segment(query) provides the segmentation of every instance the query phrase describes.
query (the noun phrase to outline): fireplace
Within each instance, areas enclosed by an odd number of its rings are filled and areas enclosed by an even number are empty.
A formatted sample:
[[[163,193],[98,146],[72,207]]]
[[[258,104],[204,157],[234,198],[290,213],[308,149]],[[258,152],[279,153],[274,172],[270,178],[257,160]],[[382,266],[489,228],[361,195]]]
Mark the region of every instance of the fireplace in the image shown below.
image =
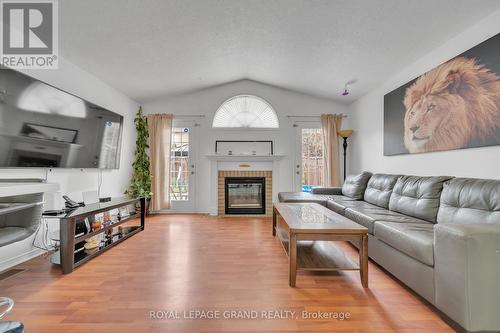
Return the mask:
[[[225,177],[225,214],[266,214],[265,204],[266,203],[265,196],[265,177]]]

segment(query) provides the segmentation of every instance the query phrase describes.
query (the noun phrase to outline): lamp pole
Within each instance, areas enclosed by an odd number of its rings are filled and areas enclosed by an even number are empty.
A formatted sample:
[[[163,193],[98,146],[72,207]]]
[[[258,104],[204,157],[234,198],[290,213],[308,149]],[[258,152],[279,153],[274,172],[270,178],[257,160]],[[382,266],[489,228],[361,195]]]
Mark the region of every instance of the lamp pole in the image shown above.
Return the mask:
[[[351,129],[348,129],[344,130],[338,131],[338,135],[343,138],[343,151],[344,165],[343,163],[344,168],[343,177],[345,182],[347,171],[347,163],[346,159],[347,153],[347,148],[348,144],[347,139],[353,134],[353,130]]]
[[[347,141],[348,137],[343,137],[343,159],[344,164],[343,175],[344,182],[346,178],[346,158],[347,144],[348,146]]]

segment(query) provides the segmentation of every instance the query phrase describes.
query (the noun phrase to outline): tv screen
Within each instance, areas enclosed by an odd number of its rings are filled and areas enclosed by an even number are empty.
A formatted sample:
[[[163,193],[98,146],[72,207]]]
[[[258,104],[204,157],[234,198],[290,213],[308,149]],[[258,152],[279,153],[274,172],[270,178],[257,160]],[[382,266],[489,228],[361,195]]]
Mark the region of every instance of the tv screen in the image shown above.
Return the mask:
[[[113,112],[18,72],[10,69],[0,69],[0,167],[6,168],[13,167],[87,168],[97,168],[114,169],[119,168],[123,116]]]

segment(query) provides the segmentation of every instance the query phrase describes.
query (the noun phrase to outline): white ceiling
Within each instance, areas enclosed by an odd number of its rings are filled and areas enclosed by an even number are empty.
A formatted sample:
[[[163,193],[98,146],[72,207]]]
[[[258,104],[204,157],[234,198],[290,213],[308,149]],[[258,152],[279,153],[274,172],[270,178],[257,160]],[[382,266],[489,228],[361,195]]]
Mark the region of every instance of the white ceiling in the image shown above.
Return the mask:
[[[391,75],[496,9],[500,8],[500,1],[496,0],[305,0],[180,0],[176,1],[154,0],[59,0],[60,22],[60,52],[65,57],[137,101],[144,102],[163,96],[183,93],[241,79],[249,79],[349,103],[375,87]],[[340,97],[344,82],[357,79],[348,97]]]

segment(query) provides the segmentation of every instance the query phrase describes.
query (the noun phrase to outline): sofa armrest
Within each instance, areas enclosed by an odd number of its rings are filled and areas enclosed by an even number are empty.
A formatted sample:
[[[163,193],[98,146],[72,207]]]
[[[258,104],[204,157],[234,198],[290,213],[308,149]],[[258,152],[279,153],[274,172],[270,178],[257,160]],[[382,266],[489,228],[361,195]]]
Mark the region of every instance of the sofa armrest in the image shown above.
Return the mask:
[[[312,188],[311,191],[312,194],[334,195],[342,195],[342,188],[340,187],[320,187],[316,188]]]
[[[498,316],[498,308],[500,308],[500,225],[496,224],[476,223],[440,223],[435,226],[434,239],[435,271],[435,300],[436,306],[467,330],[471,331],[488,330],[495,331],[500,330],[500,316]]]

